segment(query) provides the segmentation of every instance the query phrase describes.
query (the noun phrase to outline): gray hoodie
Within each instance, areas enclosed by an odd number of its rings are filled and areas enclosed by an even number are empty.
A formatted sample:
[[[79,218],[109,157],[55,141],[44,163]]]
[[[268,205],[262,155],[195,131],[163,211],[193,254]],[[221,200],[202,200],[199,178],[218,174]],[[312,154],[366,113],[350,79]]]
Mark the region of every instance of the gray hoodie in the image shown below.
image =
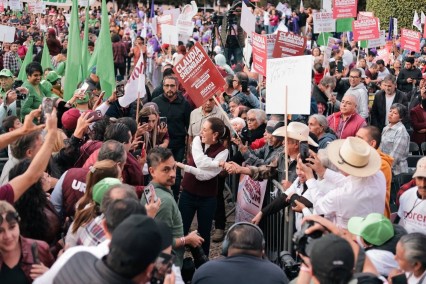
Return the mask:
[[[369,116],[368,109],[368,91],[363,83],[361,83],[354,87],[350,87],[346,92],[345,95],[350,94],[354,95],[357,99],[357,112],[361,117],[366,118]]]

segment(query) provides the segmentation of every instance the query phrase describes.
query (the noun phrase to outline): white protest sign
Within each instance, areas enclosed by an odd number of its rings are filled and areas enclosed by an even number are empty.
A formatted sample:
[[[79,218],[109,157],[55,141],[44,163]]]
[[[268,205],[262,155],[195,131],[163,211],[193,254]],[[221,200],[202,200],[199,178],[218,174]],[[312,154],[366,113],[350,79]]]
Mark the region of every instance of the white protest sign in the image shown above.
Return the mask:
[[[153,19],[152,17],[151,28],[152,35],[156,36],[157,34],[157,18],[155,15]]]
[[[164,25],[161,25],[162,34],[162,41],[163,45],[164,43],[173,45],[177,46],[178,44],[178,28],[175,26],[166,24],[162,24]]]
[[[281,21],[278,26],[274,33],[272,34],[276,34],[279,32],[277,31],[287,32],[289,31],[287,26],[285,25],[284,21]]]
[[[251,35],[254,31],[255,33],[255,26],[256,18],[249,9],[243,1],[242,4],[242,9],[241,20],[240,24],[243,30],[249,35]]]
[[[310,55],[303,56],[287,57],[267,60],[266,91],[267,89],[266,102],[266,113],[271,114],[285,114],[286,104],[285,95],[286,85],[287,87],[287,114],[310,114],[311,88],[312,56]]]
[[[330,12],[332,12],[332,0],[323,0],[322,3],[322,7],[323,11]]]
[[[22,3],[18,0],[9,0],[9,6],[12,11],[21,11],[22,9]]]
[[[173,19],[173,25],[176,25],[178,18],[180,14],[180,9],[178,8],[174,9],[171,9],[163,11],[164,16],[165,15],[169,15],[168,14],[172,15]]]
[[[279,2],[276,7],[276,10],[278,10],[282,12],[284,12],[286,8],[286,6],[285,6],[280,2]]]
[[[3,42],[11,43],[14,42],[15,32],[16,29],[17,28],[4,25],[0,25],[0,41]]]
[[[333,32],[337,31],[336,30],[336,21],[333,17],[333,13],[331,12],[315,12],[317,13],[313,13],[313,21],[314,33]]]
[[[144,59],[142,53],[132,72],[125,86],[124,91],[124,95],[118,99],[119,103],[123,108],[129,105],[139,98],[144,98],[146,94],[145,82],[144,65]]]
[[[395,37],[398,35],[398,20],[397,18],[393,18],[394,23],[393,24],[393,29],[394,27],[393,34]]]
[[[238,190],[236,209],[235,221],[240,222],[244,221],[247,222],[251,222],[255,215],[260,212],[265,194],[266,190],[267,180],[260,181],[256,181],[252,179],[246,175],[241,175]]]
[[[380,37],[376,39],[372,39],[368,40],[368,48],[372,48],[376,47],[385,46],[386,44],[386,32],[385,30],[381,30],[380,33]]]
[[[178,18],[176,25],[178,28],[178,33],[181,37],[181,39],[185,38],[189,38],[192,34],[193,33],[194,23],[192,19],[197,13],[198,9],[197,5],[195,1],[191,1],[191,4],[188,4],[184,6],[181,13]]]

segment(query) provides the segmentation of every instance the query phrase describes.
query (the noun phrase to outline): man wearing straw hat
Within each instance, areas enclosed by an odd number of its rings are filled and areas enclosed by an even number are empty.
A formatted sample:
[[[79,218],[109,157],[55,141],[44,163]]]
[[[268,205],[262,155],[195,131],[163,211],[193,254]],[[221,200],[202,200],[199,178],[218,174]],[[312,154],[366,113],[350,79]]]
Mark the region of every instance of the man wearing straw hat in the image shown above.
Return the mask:
[[[365,141],[357,137],[349,137],[345,139],[336,140],[330,143],[327,148],[328,157],[331,163],[339,169],[340,173],[324,168],[316,154],[311,153],[311,158],[306,159],[311,163],[307,165],[315,171],[319,177],[325,180],[330,186],[323,188],[319,188],[311,192],[313,199],[314,209],[317,214],[324,215],[342,228],[346,228],[349,220],[352,216],[365,217],[371,213],[383,213],[385,208],[386,184],[384,174],[380,171],[381,163],[381,159],[379,153]]]

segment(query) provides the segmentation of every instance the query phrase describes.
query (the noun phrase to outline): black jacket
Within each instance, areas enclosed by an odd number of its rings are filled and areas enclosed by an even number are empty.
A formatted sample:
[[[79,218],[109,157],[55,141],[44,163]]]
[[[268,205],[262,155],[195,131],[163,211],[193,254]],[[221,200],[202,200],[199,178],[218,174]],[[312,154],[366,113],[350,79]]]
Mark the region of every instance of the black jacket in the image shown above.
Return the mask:
[[[171,102],[162,94],[154,99],[153,98],[153,102],[157,104],[160,112],[160,117],[167,117],[167,123],[168,131],[170,138],[169,148],[176,148],[185,147],[185,141],[190,118],[191,108],[188,102],[179,93],[175,100]]]
[[[416,86],[418,86],[421,79],[422,79],[422,75],[421,71],[417,68],[415,68],[408,70],[404,68],[400,70],[400,72],[397,79],[398,88],[400,91],[407,92],[411,91],[413,89],[413,85],[412,83],[408,83],[407,80],[409,78],[416,80]]]
[[[117,118],[126,117],[130,117],[135,118],[136,114],[137,102],[135,102],[131,103],[128,107],[124,108],[120,105],[118,100],[112,103],[105,114],[105,116]]]
[[[262,124],[257,127],[257,128],[253,130],[249,130],[247,127],[247,126],[242,129],[241,135],[241,139],[244,145],[247,141],[249,147],[253,141],[254,142],[257,138],[258,139],[262,138],[265,132],[266,126],[266,124]]]
[[[371,125],[378,127],[379,128],[381,132],[385,126],[386,110],[386,96],[384,91],[380,91],[375,95],[371,111]],[[396,94],[392,103],[392,104],[396,103],[400,103],[406,106],[408,106],[408,99],[406,94],[398,90],[396,90]],[[408,118],[404,118],[404,122]]]

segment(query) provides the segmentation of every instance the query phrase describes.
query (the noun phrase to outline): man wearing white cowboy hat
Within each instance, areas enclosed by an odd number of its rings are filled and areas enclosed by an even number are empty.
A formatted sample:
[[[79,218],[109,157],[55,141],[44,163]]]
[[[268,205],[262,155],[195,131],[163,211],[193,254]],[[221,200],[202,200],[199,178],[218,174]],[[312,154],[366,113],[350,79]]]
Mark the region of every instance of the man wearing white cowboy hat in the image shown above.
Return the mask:
[[[312,158],[307,158],[312,164],[308,164],[319,176],[332,186],[325,188],[319,188],[311,192],[313,200],[315,214],[324,215],[330,219],[337,225],[343,228],[347,227],[348,220],[353,216],[364,217],[371,213],[383,213],[385,207],[386,185],[385,177],[380,170],[381,164],[381,160],[377,151],[362,139],[355,137],[349,137],[345,139],[336,140],[330,143],[327,148],[328,157],[331,163],[339,169],[340,173],[324,168],[316,154],[311,154]]]
[[[250,175],[254,179],[262,180],[263,179],[267,179],[275,175],[275,169],[277,172],[277,179],[282,181],[283,186],[285,189],[289,188],[297,176],[296,171],[297,157],[299,153],[299,148],[300,142],[305,142],[314,147],[318,147],[318,145],[309,135],[309,127],[303,123],[297,122],[291,122],[287,127],[287,132],[288,142],[287,149],[284,149],[289,158],[288,175],[288,180],[284,180],[285,176],[284,167],[285,160],[284,153],[281,153],[277,159],[270,164],[257,167],[249,166],[251,167],[242,167],[235,163],[234,162],[226,163],[224,167],[231,174],[237,173]],[[273,136],[284,137],[286,136],[285,125],[275,130],[272,134]],[[285,144],[285,140],[283,140],[283,147]]]
[[[399,224],[403,226],[407,231],[409,233],[417,232],[426,233],[426,202],[424,202],[426,199],[426,157],[422,157],[417,163],[416,171],[413,176],[415,178],[416,186],[406,191],[401,195],[400,202],[400,206],[398,212],[398,216],[400,220]]]

